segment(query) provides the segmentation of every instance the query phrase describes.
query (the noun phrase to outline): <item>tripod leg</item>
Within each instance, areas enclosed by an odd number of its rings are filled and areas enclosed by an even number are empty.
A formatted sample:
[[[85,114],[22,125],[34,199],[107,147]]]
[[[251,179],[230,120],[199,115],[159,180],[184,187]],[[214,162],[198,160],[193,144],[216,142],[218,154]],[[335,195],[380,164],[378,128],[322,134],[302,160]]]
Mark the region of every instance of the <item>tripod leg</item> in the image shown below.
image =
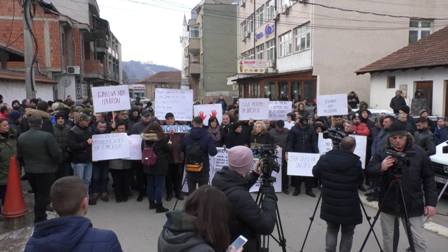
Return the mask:
[[[365,239],[363,242],[363,243],[359,251],[360,252],[362,252],[363,251],[366,244],[369,238],[370,234],[371,234],[376,223],[379,218],[381,211],[381,207],[379,207],[379,208],[370,227]]]
[[[286,252],[286,240],[284,234],[284,232],[282,224],[279,209],[277,204],[276,206],[276,213],[277,217],[276,219],[276,223],[278,234],[278,240],[279,244],[282,248],[282,251],[285,252]]]
[[[187,182],[187,177],[185,177],[184,182],[183,180],[181,188],[180,190],[182,191],[183,188]],[[180,200],[176,198],[176,200],[172,210],[174,210],[172,211],[176,210],[177,205],[179,201]]]
[[[375,231],[374,232],[373,226],[370,220],[371,220],[371,217],[368,215],[366,210],[364,206],[361,201],[359,201],[360,205],[367,220],[369,224],[370,228],[372,228],[372,232],[379,248],[380,250],[380,252],[383,252],[383,250],[378,238]]]
[[[322,198],[322,193],[321,193],[318,200],[316,205],[314,209],[313,215],[310,218],[310,223],[307,230],[306,235],[302,244],[302,246],[300,250],[300,252],[303,252],[303,250],[305,246],[306,241],[309,235],[310,230],[316,214],[317,210],[318,207]]]
[[[410,247],[411,252],[415,252],[415,247],[412,233],[410,221],[409,223],[409,217],[407,209],[403,191],[401,180],[398,181],[398,182],[401,198],[402,203],[404,211],[404,215],[405,228],[407,235]]]

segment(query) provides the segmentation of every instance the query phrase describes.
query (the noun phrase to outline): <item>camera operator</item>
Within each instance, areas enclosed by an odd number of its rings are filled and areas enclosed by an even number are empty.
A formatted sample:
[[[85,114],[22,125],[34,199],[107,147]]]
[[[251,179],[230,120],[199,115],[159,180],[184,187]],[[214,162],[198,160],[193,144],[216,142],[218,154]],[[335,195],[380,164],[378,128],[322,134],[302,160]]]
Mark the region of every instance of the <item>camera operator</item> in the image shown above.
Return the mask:
[[[248,147],[242,146],[236,146],[228,150],[228,157],[229,167],[225,167],[216,173],[211,184],[225,193],[231,205],[232,213],[230,223],[231,240],[235,239],[240,235],[245,236],[248,240],[244,247],[245,252],[260,251],[260,235],[267,235],[271,234],[275,226],[276,216],[276,204],[277,198],[273,186],[269,184],[264,183],[260,190],[265,194],[260,208],[250,194],[249,189],[257,180],[260,175],[256,172],[250,172],[254,164],[252,151]]]
[[[344,137],[339,145],[339,149],[334,149],[321,157],[313,169],[313,175],[318,178],[322,186],[322,198],[321,213],[320,217],[327,222],[326,245],[326,252],[336,252],[337,240],[339,229],[341,229],[340,252],[348,252],[351,250],[355,225],[362,223],[362,216],[359,202],[358,187],[363,183],[363,177],[360,159],[357,155],[353,154],[356,144],[354,137]]]
[[[413,239],[416,252],[426,251],[426,243],[423,233],[424,215],[430,217],[436,214],[436,209],[437,197],[436,186],[430,161],[423,149],[413,143],[413,138],[408,132],[403,124],[399,122],[394,122],[389,128],[389,134],[386,146],[386,152],[376,152],[367,168],[369,173],[381,176],[380,205],[382,211],[381,216],[381,223],[383,235],[383,248],[385,252],[390,252],[397,247],[398,237],[394,237],[395,223],[398,223],[397,219],[401,218],[404,225],[406,224],[404,219],[405,215],[404,208],[401,197],[399,185],[397,180],[401,180],[403,191],[404,199],[408,215],[411,232]],[[399,157],[399,155],[407,155],[404,157]]]

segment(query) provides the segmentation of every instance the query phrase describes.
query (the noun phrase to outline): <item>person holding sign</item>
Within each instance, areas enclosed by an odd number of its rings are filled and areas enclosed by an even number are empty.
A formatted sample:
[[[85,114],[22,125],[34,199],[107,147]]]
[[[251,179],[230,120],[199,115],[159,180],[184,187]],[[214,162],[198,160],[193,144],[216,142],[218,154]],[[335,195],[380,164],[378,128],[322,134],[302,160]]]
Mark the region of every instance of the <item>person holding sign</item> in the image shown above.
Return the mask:
[[[354,137],[346,137],[342,139],[338,149],[334,149],[322,156],[313,169],[313,175],[318,178],[322,185],[322,198],[321,213],[320,217],[327,222],[326,245],[326,251],[336,251],[339,230],[341,230],[341,238],[339,251],[347,252],[351,251],[354,231],[355,226],[362,223],[362,216],[358,191],[358,187],[363,183],[363,173],[360,158],[353,153],[356,147],[356,143]]]

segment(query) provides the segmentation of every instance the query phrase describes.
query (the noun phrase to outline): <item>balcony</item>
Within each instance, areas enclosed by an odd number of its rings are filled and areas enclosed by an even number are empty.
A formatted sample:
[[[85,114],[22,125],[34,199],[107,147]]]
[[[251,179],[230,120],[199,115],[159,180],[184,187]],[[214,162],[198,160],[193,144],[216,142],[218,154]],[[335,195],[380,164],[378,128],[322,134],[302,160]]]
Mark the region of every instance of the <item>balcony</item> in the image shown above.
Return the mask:
[[[200,74],[201,72],[201,67],[200,63],[190,63],[189,67],[189,71],[190,75],[195,74]]]
[[[104,66],[100,61],[96,60],[85,60],[84,65],[84,76],[85,78],[94,79],[104,79]]]
[[[198,55],[200,52],[201,45],[200,44],[200,38],[189,38],[189,43],[188,48],[190,53],[192,53],[194,55]]]
[[[107,41],[104,39],[97,39],[99,40],[95,40],[95,49],[97,53],[104,52],[102,53],[106,53],[108,49]]]

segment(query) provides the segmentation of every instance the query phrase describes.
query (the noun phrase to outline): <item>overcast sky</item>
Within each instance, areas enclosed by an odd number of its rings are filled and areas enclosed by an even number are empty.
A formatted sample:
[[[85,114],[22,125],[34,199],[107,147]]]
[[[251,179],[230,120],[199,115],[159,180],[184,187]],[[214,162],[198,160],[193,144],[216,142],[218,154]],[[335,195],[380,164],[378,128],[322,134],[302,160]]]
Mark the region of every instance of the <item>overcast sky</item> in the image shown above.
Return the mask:
[[[135,60],[145,62],[150,62],[175,67],[180,69],[181,65],[181,50],[180,38],[182,31],[182,25],[184,13],[189,18],[191,9],[201,0],[97,0],[100,10],[100,16],[109,21],[111,30],[122,44],[122,55],[123,61]]]

